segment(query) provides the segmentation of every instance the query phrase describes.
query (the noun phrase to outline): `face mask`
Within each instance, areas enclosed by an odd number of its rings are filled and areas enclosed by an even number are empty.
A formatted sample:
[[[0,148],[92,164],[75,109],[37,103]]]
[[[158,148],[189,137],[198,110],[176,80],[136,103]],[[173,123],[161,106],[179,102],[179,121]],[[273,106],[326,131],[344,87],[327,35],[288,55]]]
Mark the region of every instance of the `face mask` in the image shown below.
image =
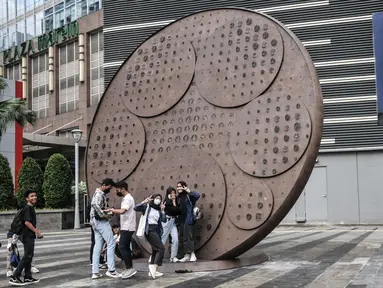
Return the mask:
[[[116,193],[118,197],[122,197],[123,196],[122,192],[119,191]]]
[[[161,200],[157,198],[157,199],[154,200],[154,204],[156,205],[160,205],[161,201]]]
[[[107,194],[111,191],[110,187],[109,189],[105,189],[103,192],[106,194]]]

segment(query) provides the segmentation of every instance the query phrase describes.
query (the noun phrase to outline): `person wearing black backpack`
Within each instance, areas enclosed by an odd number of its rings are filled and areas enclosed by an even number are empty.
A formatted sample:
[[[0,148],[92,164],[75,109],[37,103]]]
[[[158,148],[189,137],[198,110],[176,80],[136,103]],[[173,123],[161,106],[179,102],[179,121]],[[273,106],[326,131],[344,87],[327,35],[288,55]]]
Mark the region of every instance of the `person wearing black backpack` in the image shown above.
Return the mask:
[[[27,202],[27,204],[21,211],[17,213],[11,227],[12,232],[16,233],[20,232],[20,239],[23,244],[24,248],[24,254],[12,277],[10,278],[9,283],[15,286],[20,286],[39,282],[39,280],[32,277],[31,269],[33,256],[34,256],[35,241],[36,237],[40,239],[44,238],[40,231],[36,227],[36,213],[34,207],[37,202],[37,196],[36,192],[30,190],[24,191],[24,196]],[[24,280],[21,280],[20,277],[23,269],[25,273]],[[17,223],[23,223],[21,225]]]

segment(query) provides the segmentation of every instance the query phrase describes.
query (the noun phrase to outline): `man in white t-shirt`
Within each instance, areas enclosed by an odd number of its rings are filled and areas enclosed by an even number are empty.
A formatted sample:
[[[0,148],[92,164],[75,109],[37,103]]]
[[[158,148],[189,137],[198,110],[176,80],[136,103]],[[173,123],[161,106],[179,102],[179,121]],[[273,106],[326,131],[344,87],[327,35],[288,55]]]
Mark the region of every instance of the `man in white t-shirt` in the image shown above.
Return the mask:
[[[116,214],[120,214],[120,234],[119,247],[121,255],[125,263],[126,269],[122,274],[122,279],[127,279],[131,277],[137,273],[132,264],[132,254],[130,246],[132,237],[136,229],[136,212],[132,209],[135,207],[135,203],[134,199],[131,195],[128,190],[128,186],[126,182],[118,182],[115,187],[118,197],[123,197],[122,200],[120,209],[114,209],[106,210]]]

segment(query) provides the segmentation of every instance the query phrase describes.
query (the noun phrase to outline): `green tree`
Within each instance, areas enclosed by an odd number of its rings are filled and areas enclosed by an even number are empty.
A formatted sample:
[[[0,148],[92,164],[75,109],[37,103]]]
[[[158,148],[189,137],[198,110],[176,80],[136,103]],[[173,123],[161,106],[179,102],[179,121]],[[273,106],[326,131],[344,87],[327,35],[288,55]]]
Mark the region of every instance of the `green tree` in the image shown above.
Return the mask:
[[[18,186],[16,195],[17,201],[19,206],[24,206],[26,203],[24,196],[24,191],[28,190],[32,190],[36,192],[38,197],[37,208],[44,208],[44,199],[42,191],[42,188],[44,177],[43,173],[40,167],[37,163],[33,158],[27,157],[23,162],[21,169],[18,175],[17,182],[18,180]]]
[[[14,190],[13,181],[12,175],[8,160],[6,157],[1,154],[0,155],[0,209],[2,209],[11,208],[8,206],[12,199]]]
[[[71,188],[73,180],[71,171],[70,166],[67,160],[62,154],[56,153],[51,156],[48,161],[45,171],[44,175],[43,192],[45,200],[45,206],[48,208],[67,208],[72,205],[71,196]]]
[[[1,137],[6,131],[7,127],[15,122],[19,123],[23,127],[28,123],[34,125],[36,121],[36,113],[27,109],[26,100],[19,98],[14,98],[4,101],[0,101],[0,140],[1,142]],[[7,84],[4,79],[0,77],[0,95],[7,88]]]

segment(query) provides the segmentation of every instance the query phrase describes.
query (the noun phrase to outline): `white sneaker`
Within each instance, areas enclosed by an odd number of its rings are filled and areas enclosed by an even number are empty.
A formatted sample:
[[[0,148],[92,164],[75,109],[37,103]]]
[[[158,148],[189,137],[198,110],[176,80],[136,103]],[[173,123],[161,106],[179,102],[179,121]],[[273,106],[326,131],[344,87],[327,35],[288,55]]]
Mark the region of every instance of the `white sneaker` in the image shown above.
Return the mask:
[[[156,271],[155,277],[159,277],[163,276],[163,273]],[[149,277],[151,277],[150,271],[148,274]]]
[[[149,265],[149,273],[152,278],[155,279],[156,275],[156,267],[153,265]]]
[[[183,258],[178,261],[182,263],[190,261],[191,257],[190,254],[186,254]]]
[[[126,270],[121,274],[121,278],[123,279],[127,279],[135,275],[138,272],[135,269],[131,268]]]
[[[10,277],[13,276],[13,271],[12,270],[8,270],[6,273],[6,277]]]
[[[151,261],[151,257],[152,257],[151,255],[148,261],[149,264]]]
[[[197,261],[197,260],[196,256],[194,252],[192,252],[190,258],[191,259],[188,261],[193,262]]]
[[[176,263],[180,261],[177,257],[176,257],[172,259],[171,262]]]
[[[116,271],[112,272],[108,271],[106,272],[106,276],[107,276],[111,278],[121,278],[121,274],[120,274]]]
[[[97,274],[93,274],[92,276],[92,280],[98,279],[103,277],[102,274],[98,273]]]
[[[32,267],[31,270],[32,273],[39,273],[40,272],[36,267]]]

